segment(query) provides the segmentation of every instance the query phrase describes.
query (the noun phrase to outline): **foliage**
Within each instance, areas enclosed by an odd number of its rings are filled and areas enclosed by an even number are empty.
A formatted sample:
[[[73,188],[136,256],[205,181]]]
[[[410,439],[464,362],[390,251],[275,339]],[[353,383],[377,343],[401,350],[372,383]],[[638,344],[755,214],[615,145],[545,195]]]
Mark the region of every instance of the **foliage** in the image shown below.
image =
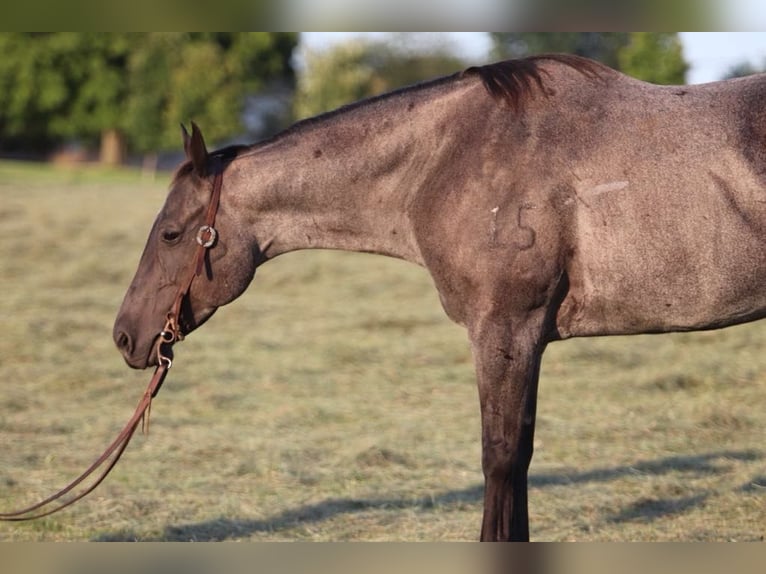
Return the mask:
[[[246,95],[273,78],[292,78],[290,58],[298,36],[292,33],[57,33],[0,33],[0,48],[4,55],[0,65],[0,135],[13,146],[41,144],[70,139],[93,143],[104,131],[115,130],[124,135],[132,149],[145,152],[178,145],[178,124],[193,119],[207,126],[206,131],[213,141],[235,135],[240,128]]]
[[[129,61],[130,95],[126,102],[126,119],[137,148],[144,151],[178,146],[178,124],[193,119],[206,127],[206,135],[212,141],[218,141],[237,134],[242,128],[241,123],[246,95],[263,87],[265,81],[292,73],[289,61],[296,40],[294,36],[262,32],[246,34],[193,34],[189,35],[152,33],[145,37],[141,46],[137,46]]]
[[[306,53],[304,70],[298,80],[294,106],[294,115],[298,118],[307,117],[330,110],[363,98],[373,96],[393,89],[457,71],[464,67],[464,63],[444,48],[438,48],[426,53],[419,53],[407,49],[407,39],[405,34],[399,44],[360,40],[346,42],[323,51],[310,51]]]
[[[656,33],[638,32],[631,34],[629,43],[618,51],[619,69],[630,75],[653,83],[670,85],[684,83],[688,65],[683,58],[681,41],[676,33]]]
[[[127,46],[125,34],[106,35],[91,33],[66,33],[44,34],[4,33],[0,35],[0,49],[4,55],[0,62],[0,132],[4,140],[40,142],[78,136],[91,136],[98,133],[102,127],[116,125],[120,111],[117,104],[126,94],[120,72],[125,60]]]
[[[605,33],[583,32],[581,33],[491,33],[494,45],[493,54],[496,57],[520,57],[534,53],[557,52],[571,53],[595,59],[625,73],[643,80],[661,84],[683,84],[688,66],[683,58],[681,43],[677,33],[625,33],[611,32]]]

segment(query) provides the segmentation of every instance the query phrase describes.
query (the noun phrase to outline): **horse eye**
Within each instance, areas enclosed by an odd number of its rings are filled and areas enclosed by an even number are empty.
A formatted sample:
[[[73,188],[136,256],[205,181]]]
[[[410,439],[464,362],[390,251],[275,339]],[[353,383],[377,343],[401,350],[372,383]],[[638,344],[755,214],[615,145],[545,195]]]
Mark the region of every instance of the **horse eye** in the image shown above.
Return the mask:
[[[167,243],[174,243],[179,239],[181,235],[181,231],[171,230],[163,231],[161,236],[163,241]]]

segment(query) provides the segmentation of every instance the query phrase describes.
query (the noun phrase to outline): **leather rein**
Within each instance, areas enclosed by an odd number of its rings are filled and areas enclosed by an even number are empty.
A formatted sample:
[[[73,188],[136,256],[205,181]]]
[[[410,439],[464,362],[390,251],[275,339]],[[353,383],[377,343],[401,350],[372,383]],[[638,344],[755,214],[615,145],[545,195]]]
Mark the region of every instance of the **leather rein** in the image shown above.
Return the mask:
[[[132,416],[119,434],[105,450],[82,474],[56,493],[37,503],[22,509],[0,514],[0,521],[24,521],[48,516],[73,504],[94,490],[107,476],[119,460],[140,423],[144,433],[148,434],[151,405],[152,400],[158,393],[172,364],[172,355],[170,351],[175,342],[182,340],[184,336],[180,326],[181,307],[190,290],[194,279],[202,273],[207,252],[217,242],[217,232],[214,226],[220,200],[223,170],[223,165],[219,157],[213,156],[214,177],[212,193],[203,225],[199,229],[196,235],[197,248],[195,253],[193,265],[186,280],[182,283],[166,316],[165,325],[157,337],[154,350],[158,364],[148,385]],[[92,484],[65,501],[59,500],[75,489],[103,465],[106,465]]]

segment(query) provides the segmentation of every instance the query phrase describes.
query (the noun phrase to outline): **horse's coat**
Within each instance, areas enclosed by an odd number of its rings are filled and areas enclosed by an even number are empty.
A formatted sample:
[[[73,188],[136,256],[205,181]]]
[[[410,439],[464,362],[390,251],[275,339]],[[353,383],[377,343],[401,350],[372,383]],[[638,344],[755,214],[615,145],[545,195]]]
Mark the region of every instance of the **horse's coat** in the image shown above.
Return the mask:
[[[197,126],[185,147],[188,160],[176,172],[167,201],[156,220],[137,271],[115,323],[115,341],[130,365],[141,369],[155,362],[151,350],[190,255],[210,192],[213,155],[223,160],[223,185],[217,224],[219,241],[210,251],[206,274],[194,283],[182,311],[181,326],[188,333],[247,288],[258,265],[295,249],[330,248],[387,254],[422,265],[430,272],[447,315],[467,328],[474,352],[481,410],[485,492],[482,540],[528,539],[527,472],[532,454],[538,376],[542,353],[549,342],[570,337],[709,329],[758,319],[766,315],[766,190],[766,75],[696,86],[662,87],[640,82],[591,61],[571,56],[542,56],[485,66],[358,103],[298,124],[268,142],[208,154]]]

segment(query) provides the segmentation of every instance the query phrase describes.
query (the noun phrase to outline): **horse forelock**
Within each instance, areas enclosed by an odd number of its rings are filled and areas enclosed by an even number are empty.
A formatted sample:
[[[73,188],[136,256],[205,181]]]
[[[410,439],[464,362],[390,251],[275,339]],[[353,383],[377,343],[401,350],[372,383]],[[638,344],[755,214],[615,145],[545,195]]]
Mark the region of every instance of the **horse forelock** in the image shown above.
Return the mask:
[[[463,72],[462,76],[477,75],[481,80],[486,90],[497,100],[505,102],[518,112],[526,102],[535,95],[536,89],[542,93],[547,95],[544,76],[549,76],[549,72],[539,65],[544,62],[557,62],[573,69],[590,78],[598,78],[603,73],[612,70],[595,61],[579,56],[567,54],[543,54],[524,58],[504,61],[482,66],[470,67]]]

